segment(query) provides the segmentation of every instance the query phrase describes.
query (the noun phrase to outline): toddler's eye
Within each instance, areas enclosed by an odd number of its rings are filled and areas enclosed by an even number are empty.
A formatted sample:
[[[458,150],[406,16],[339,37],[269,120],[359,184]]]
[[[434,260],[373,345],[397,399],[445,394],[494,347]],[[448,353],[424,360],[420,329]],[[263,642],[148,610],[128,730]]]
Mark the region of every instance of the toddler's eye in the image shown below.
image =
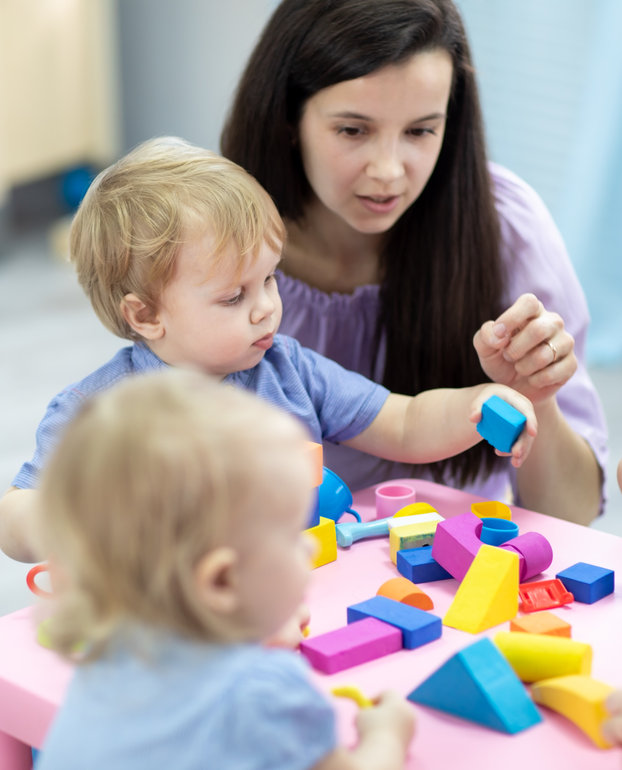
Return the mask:
[[[240,293],[236,295],[223,301],[223,304],[229,306],[235,305],[239,303],[242,299],[242,293]]]

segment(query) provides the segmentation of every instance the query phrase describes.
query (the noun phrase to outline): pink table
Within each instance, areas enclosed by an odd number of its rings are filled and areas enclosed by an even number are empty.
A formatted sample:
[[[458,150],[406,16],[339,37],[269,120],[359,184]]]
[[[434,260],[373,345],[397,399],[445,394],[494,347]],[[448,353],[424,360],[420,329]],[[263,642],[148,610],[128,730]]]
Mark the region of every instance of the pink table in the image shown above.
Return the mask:
[[[615,770],[622,768],[620,750],[598,750],[581,731],[564,718],[543,708],[543,722],[512,737],[424,707],[417,707],[418,725],[407,767],[419,770],[499,770]],[[28,745],[40,747],[70,678],[71,667],[35,642],[31,607],[0,618],[0,770],[26,770],[30,765]],[[349,549],[339,550],[337,561],[315,570],[308,598],[312,610],[311,634],[317,634],[345,625],[347,605],[372,597],[382,582],[398,574],[389,557],[388,538],[355,542]],[[481,637],[443,626],[443,638],[415,650],[402,651],[330,676],[313,674],[318,686],[327,692],[339,684],[355,684],[368,696],[390,687],[406,695],[453,654]],[[538,531],[550,541],[554,554],[553,563],[542,577],[554,577],[555,573],[580,560],[616,570],[622,581],[622,539],[515,507],[512,515],[522,532]],[[622,589],[618,587],[615,593],[590,606],[577,603],[553,611],[572,624],[572,638],[592,644],[594,653],[592,676],[614,685],[622,687]],[[417,500],[429,502],[446,518],[468,511],[476,497],[429,482],[416,481]],[[457,586],[454,579],[421,585],[434,601],[434,612],[442,617],[450,605]],[[350,700],[336,699],[340,734],[347,743],[354,740],[353,719],[357,709]],[[365,520],[376,516],[373,486],[354,495],[354,506]],[[506,623],[485,633],[490,636],[509,627]]]

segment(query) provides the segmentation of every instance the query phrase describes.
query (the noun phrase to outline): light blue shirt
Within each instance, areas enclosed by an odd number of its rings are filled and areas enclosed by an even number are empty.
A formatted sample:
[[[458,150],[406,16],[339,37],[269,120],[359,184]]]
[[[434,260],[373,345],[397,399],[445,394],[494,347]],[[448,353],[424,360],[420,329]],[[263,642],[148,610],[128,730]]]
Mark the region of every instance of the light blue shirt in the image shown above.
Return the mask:
[[[161,767],[173,770],[226,770],[300,770],[311,767],[336,747],[335,716],[330,704],[310,683],[307,665],[296,653],[250,645],[204,645],[169,636],[153,638],[142,654],[122,643],[101,659],[77,668],[62,706],[53,723],[36,766],[37,770],[154,770]]]
[[[367,428],[377,415],[390,393],[387,389],[299,344],[295,339],[281,335],[276,335],[272,346],[258,365],[250,369],[229,375],[224,381],[256,393],[260,397],[298,417],[307,426],[313,440],[320,443],[324,440],[335,443],[352,438]],[[145,344],[137,343],[119,350],[111,360],[79,382],[71,385],[59,393],[50,403],[36,433],[36,448],[32,459],[23,464],[12,483],[19,488],[32,488],[37,485],[39,475],[46,458],[57,442],[61,431],[87,398],[110,387],[126,377],[168,367]]]

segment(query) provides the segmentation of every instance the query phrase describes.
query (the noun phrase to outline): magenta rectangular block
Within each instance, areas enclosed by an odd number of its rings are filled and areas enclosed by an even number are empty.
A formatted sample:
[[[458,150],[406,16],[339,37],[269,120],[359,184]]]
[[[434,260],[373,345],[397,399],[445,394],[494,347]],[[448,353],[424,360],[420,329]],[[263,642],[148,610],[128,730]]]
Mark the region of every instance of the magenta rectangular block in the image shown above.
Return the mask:
[[[375,618],[366,618],[330,632],[304,640],[300,646],[301,652],[315,669],[327,674],[331,674],[403,649],[401,630]]]

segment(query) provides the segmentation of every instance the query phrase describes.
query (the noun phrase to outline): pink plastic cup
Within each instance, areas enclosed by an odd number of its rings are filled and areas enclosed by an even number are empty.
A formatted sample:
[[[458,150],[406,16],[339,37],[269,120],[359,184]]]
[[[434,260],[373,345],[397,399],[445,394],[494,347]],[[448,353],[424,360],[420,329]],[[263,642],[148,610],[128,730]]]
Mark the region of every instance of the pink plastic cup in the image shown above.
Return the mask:
[[[400,483],[386,483],[375,488],[376,512],[376,518],[379,519],[393,516],[399,510],[405,506],[416,502],[415,488],[412,486]]]

